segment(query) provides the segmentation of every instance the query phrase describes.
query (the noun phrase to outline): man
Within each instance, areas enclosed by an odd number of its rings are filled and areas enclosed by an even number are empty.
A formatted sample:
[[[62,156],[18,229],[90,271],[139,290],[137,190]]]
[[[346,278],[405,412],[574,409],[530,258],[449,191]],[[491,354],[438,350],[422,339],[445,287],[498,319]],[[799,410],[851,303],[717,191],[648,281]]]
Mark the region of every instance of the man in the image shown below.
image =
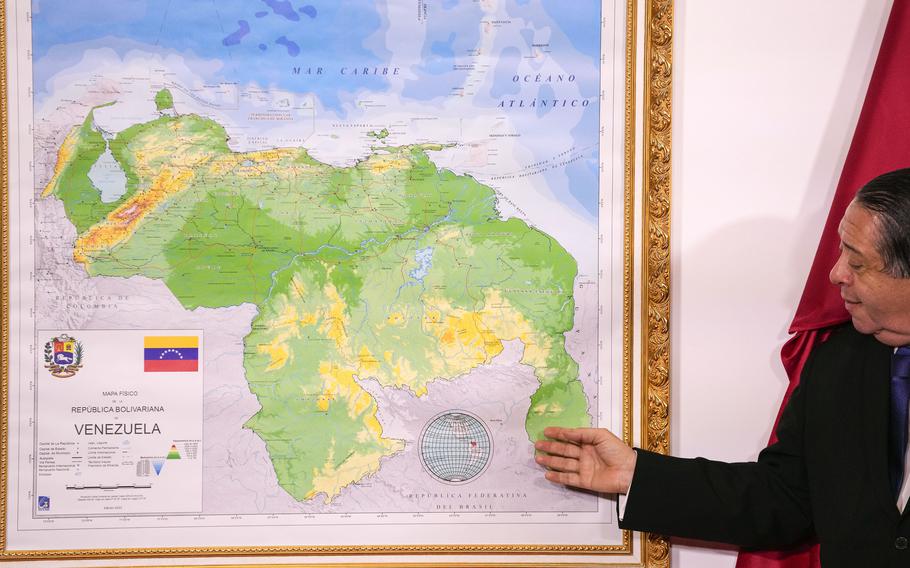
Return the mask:
[[[777,428],[778,441],[761,452],[757,462],[728,464],[701,459],[682,459],[631,449],[605,429],[547,428],[544,433],[550,440],[536,442],[537,462],[548,468],[547,480],[594,491],[627,495],[620,527],[685,537],[720,541],[756,548],[782,548],[814,536],[819,539],[822,567],[910,566],[910,507],[904,509],[910,492],[907,446],[910,377],[910,349],[897,349],[910,344],[910,168],[881,175],[862,188],[846,211],[839,227],[841,254],[830,273],[830,281],[838,287],[853,324],[841,326],[812,353]]]

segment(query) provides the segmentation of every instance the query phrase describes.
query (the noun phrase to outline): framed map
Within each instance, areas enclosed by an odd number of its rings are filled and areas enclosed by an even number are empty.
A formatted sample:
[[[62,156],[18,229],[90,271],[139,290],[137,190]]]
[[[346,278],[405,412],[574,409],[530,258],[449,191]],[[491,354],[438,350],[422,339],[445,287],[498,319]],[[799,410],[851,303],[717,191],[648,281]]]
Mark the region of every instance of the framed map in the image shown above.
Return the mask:
[[[548,425],[608,427],[636,445],[666,452],[668,441],[668,257],[671,5],[668,1],[448,0],[235,0],[227,2],[126,0],[6,0],[3,6],[3,131],[2,558],[26,560],[143,557],[297,557],[308,563],[341,556],[368,563],[373,554],[435,562],[526,562],[667,565],[667,541],[618,529],[613,497],[568,490],[548,483],[533,458],[533,443]]]

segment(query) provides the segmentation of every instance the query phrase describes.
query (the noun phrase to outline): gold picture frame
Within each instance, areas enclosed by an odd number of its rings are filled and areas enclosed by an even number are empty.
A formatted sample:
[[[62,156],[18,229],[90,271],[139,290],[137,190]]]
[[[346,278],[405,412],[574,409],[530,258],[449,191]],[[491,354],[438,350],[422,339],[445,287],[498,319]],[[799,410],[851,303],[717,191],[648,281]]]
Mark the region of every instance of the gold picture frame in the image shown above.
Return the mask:
[[[622,439],[657,453],[669,453],[670,371],[670,235],[673,0],[624,0],[627,18],[625,99],[623,268]],[[488,564],[493,557],[496,565],[511,566],[577,565],[570,560],[579,557],[603,559],[603,565],[649,568],[662,568],[670,566],[670,547],[667,537],[624,531],[620,546],[534,545],[326,546],[183,547],[179,548],[116,548],[73,550],[11,550],[7,548],[9,478],[8,459],[10,448],[9,404],[10,342],[10,167],[9,92],[7,40],[7,3],[0,4],[0,190],[0,244],[3,262],[0,271],[0,430],[0,485],[4,494],[0,502],[0,560],[63,560],[153,558],[205,558],[254,557],[256,565],[268,565],[269,559],[304,556],[308,565],[318,565],[319,558],[348,558],[354,561],[333,566],[377,566],[369,556],[398,557],[402,565],[443,567]],[[634,436],[633,418],[636,405],[641,414],[639,437]],[[636,168],[636,155],[642,160]]]

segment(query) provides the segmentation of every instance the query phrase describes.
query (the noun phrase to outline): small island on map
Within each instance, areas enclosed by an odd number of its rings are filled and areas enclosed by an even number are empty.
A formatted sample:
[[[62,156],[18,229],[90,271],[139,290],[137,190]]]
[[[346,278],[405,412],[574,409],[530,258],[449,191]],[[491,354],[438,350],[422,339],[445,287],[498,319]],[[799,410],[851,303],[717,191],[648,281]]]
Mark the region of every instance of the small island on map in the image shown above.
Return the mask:
[[[281,487],[297,500],[334,499],[344,488],[379,470],[383,460],[405,450],[405,441],[384,436],[375,399],[357,382],[370,377],[386,388],[406,389],[421,397],[432,380],[452,380],[493,360],[510,340],[523,344],[521,363],[532,367],[540,384],[532,398],[525,424],[529,440],[537,439],[545,425],[583,426],[590,423],[587,400],[578,377],[578,365],[566,350],[566,333],[574,326],[576,261],[555,239],[517,218],[502,219],[497,209],[495,191],[470,177],[437,167],[428,154],[442,146],[427,144],[376,149],[351,167],[338,167],[316,160],[301,146],[238,153],[228,148],[226,131],[218,122],[193,114],[164,113],[155,120],[133,125],[107,138],[95,127],[92,110],[66,137],[58,151],[54,172],[41,197],[57,197],[78,234],[72,256],[90,276],[129,277],[138,275],[161,280],[187,310],[252,304],[258,309],[242,352],[246,379],[262,408],[245,423],[264,441]],[[105,155],[111,156],[125,176],[125,189],[108,198],[93,183],[89,171]],[[164,89],[154,96],[159,112],[174,109],[171,94]],[[389,136],[385,128],[375,138]]]
[[[387,128],[384,128],[379,131],[373,131],[368,133],[368,136],[375,138],[378,140],[384,140],[389,136],[389,132]]]
[[[171,93],[168,89],[161,89],[156,93],[155,98],[156,109],[160,112],[173,109],[173,97]]]

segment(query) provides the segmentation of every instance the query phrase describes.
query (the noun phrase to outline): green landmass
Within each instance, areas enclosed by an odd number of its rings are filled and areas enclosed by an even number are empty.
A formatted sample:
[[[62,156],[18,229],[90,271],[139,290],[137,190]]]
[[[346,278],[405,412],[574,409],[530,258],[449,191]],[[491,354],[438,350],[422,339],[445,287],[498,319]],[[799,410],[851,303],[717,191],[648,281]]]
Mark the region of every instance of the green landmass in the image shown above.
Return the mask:
[[[68,135],[68,140],[72,140],[71,153],[62,165],[58,164],[56,180],[56,193],[63,203],[67,217],[75,226],[78,232],[83,232],[98,220],[103,218],[114,209],[114,205],[102,203],[100,192],[94,186],[88,176],[89,170],[105,151],[107,144],[101,134],[93,128],[94,109],[91,110],[81,125],[74,128]]]
[[[368,135],[377,139],[382,140],[388,137],[389,133],[388,129],[384,128],[379,131],[371,131]]]
[[[492,189],[467,176],[436,167],[427,154],[430,145],[386,148],[347,168],[334,167],[316,160],[299,147],[236,154],[228,148],[223,127],[196,115],[166,116],[127,128],[107,143],[93,127],[91,113],[64,141],[54,178],[44,193],[57,196],[78,232],[74,255],[90,275],[127,277],[137,275],[162,279],[186,309],[254,304],[258,312],[244,341],[244,366],[249,386],[263,408],[245,424],[265,441],[281,486],[300,501],[322,494],[328,499],[379,468],[382,460],[403,450],[404,442],[383,436],[375,401],[353,378],[374,378],[387,387],[405,388],[421,396],[431,381],[452,379],[490,361],[502,351],[504,341],[519,340],[524,346],[522,362],[532,366],[541,385],[532,397],[525,425],[530,440],[539,439],[546,425],[583,426],[590,422],[576,363],[565,350],[565,334],[573,327],[576,260],[553,238],[517,219],[500,219]],[[86,175],[107,144],[127,176],[127,191],[114,203],[104,203]]]
[[[170,91],[166,88],[158,91],[155,96],[155,101],[156,107],[159,112],[173,108],[173,97]]]

